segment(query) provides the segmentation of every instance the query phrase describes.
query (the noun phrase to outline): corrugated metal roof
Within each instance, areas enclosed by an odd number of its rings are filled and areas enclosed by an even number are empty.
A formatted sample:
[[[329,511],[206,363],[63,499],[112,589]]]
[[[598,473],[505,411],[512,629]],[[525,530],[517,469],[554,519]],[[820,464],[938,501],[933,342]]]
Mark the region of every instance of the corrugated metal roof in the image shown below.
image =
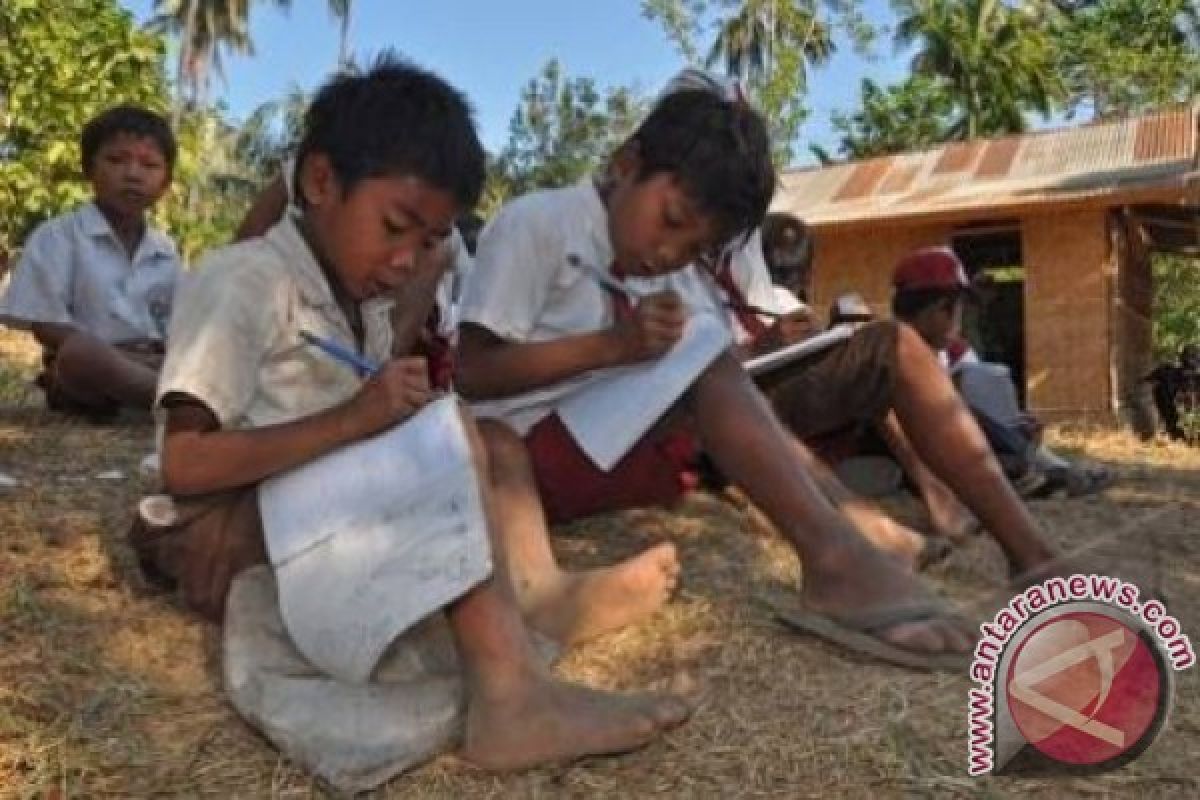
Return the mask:
[[[1180,176],[1200,167],[1200,104],[1196,105],[1173,108],[1139,117],[986,140],[952,143],[926,151],[785,172],[772,209],[792,212],[813,225],[849,223],[915,214],[983,210],[1002,201],[1055,202],[1070,196],[1093,195],[1104,189],[1133,188]]]

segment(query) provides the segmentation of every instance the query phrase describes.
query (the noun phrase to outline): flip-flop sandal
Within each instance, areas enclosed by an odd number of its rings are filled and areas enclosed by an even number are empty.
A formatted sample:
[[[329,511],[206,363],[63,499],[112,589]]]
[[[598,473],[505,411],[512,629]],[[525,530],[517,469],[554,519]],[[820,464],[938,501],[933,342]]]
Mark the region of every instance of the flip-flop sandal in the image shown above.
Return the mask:
[[[1114,471],[1102,465],[1079,465],[1068,470],[1065,480],[1067,496],[1076,497],[1098,493],[1105,490],[1115,482],[1116,478]]]
[[[956,619],[944,607],[930,604],[894,608],[836,617],[799,608],[776,607],[775,612],[779,620],[795,630],[815,636],[851,652],[888,663],[922,671],[941,671],[966,673],[972,657],[971,652],[955,653],[926,653],[907,649],[891,643],[880,637],[883,632],[903,623]]]

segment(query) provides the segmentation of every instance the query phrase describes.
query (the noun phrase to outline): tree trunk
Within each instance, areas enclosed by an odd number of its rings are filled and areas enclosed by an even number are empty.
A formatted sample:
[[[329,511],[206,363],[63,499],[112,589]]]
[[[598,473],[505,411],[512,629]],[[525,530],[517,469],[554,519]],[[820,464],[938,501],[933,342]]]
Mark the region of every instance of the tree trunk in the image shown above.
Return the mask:
[[[180,36],[176,81],[176,96],[172,111],[172,128],[178,130],[184,105],[185,85],[188,81],[189,63],[192,59],[192,51],[198,8],[198,0],[189,0],[188,7],[183,29]]]
[[[351,9],[351,4],[348,3],[344,14],[340,20],[338,66],[339,70],[346,70],[349,65],[349,32]]]

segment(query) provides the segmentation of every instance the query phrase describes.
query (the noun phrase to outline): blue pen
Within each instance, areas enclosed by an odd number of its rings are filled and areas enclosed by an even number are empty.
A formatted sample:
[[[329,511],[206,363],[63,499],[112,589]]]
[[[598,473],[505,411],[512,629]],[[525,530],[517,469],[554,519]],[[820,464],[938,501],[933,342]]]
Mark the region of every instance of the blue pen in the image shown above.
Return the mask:
[[[380,366],[369,359],[359,354],[353,350],[335,341],[315,335],[310,332],[302,330],[298,334],[304,341],[320,349],[331,357],[353,368],[361,376],[373,376],[379,371]]]

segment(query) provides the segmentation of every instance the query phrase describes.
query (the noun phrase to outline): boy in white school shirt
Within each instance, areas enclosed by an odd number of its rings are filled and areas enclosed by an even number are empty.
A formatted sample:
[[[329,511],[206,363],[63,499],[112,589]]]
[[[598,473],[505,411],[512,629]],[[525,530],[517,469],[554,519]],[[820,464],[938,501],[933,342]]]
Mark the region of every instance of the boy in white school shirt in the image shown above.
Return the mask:
[[[464,98],[435,75],[386,57],[364,74],[337,76],[319,92],[309,112],[299,158],[300,212],[288,215],[265,235],[212,253],[182,294],[159,390],[159,403],[167,418],[161,458],[164,488],[185,506],[177,529],[145,531],[135,545],[161,572],[184,583],[185,597],[201,611],[220,619],[232,574],[263,560],[264,528],[256,496],[260,483],[378,434],[415,423],[433,398],[424,359],[393,356],[388,294],[439,254],[456,213],[476,202],[484,178],[483,155]],[[477,426],[464,412],[460,422],[471,443],[472,476],[452,478],[478,487],[497,568],[494,576],[459,588],[457,599],[425,609],[444,612],[458,652],[465,707],[449,697],[414,711],[413,727],[430,718],[461,718],[462,754],[477,765],[514,770],[547,761],[635,749],[687,717],[688,707],[672,695],[599,693],[552,678],[538,660],[505,571],[497,515],[506,498],[489,468],[498,458],[492,446],[504,433],[497,425]],[[405,697],[419,690],[428,672],[406,684],[344,684],[306,667],[301,680],[290,680],[295,653],[262,668],[283,694],[267,696],[249,717],[269,734],[307,712],[287,701],[308,691],[323,698],[327,713],[296,733],[319,749],[331,739],[350,737],[356,752],[387,772],[451,744],[443,727],[433,741],[379,736],[377,715],[389,717],[389,728],[405,728]],[[367,380],[299,338],[303,329],[334,339],[381,364]],[[352,544],[338,554],[314,548],[286,566],[317,554],[328,570],[356,557]],[[417,644],[400,636],[384,659],[424,661]],[[420,547],[426,532],[395,524],[396,551]],[[342,633],[365,621],[346,618]],[[402,570],[387,580],[415,581]],[[236,626],[245,607],[232,604]]]
[[[436,388],[448,388],[453,370],[453,339],[457,324],[457,295],[473,264],[472,256],[457,223],[445,243],[448,258],[441,268],[427,274],[415,275],[411,281],[399,288],[393,315],[395,333],[394,350],[397,354],[417,353],[428,361],[431,381]],[[235,242],[264,234],[282,218],[287,209],[294,206],[295,158],[287,158],[282,166],[281,171],[260,193],[246,213],[235,234]]]
[[[87,123],[81,137],[83,171],[93,188],[94,199],[76,210],[42,223],[27,239],[20,259],[8,277],[0,303],[0,323],[31,331],[43,350],[43,370],[38,380],[50,408],[105,420],[123,408],[151,409],[175,287],[182,268],[172,239],[147,224],[146,214],[168,189],[176,154],[176,141],[165,119],[151,110],[122,105],[105,111]]]
[[[456,385],[483,415],[499,415],[525,437],[546,511],[559,520],[630,507],[671,504],[682,494],[678,467],[697,438],[725,474],[743,488],[792,543],[805,563],[804,599],[810,610],[869,637],[893,657],[961,663],[971,635],[901,564],[875,548],[824,497],[807,470],[793,438],[786,434],[731,352],[718,355],[666,415],[609,470],[601,469],[579,445],[558,415],[564,401],[598,369],[654,362],[680,341],[689,315],[684,299],[700,312],[710,294],[689,265],[746,235],[760,224],[775,185],[765,124],[744,102],[700,89],[685,89],[664,95],[644,122],[613,156],[607,174],[593,183],[527,195],[504,207],[483,234],[463,300]],[[619,280],[638,292],[636,300],[610,286]]]

